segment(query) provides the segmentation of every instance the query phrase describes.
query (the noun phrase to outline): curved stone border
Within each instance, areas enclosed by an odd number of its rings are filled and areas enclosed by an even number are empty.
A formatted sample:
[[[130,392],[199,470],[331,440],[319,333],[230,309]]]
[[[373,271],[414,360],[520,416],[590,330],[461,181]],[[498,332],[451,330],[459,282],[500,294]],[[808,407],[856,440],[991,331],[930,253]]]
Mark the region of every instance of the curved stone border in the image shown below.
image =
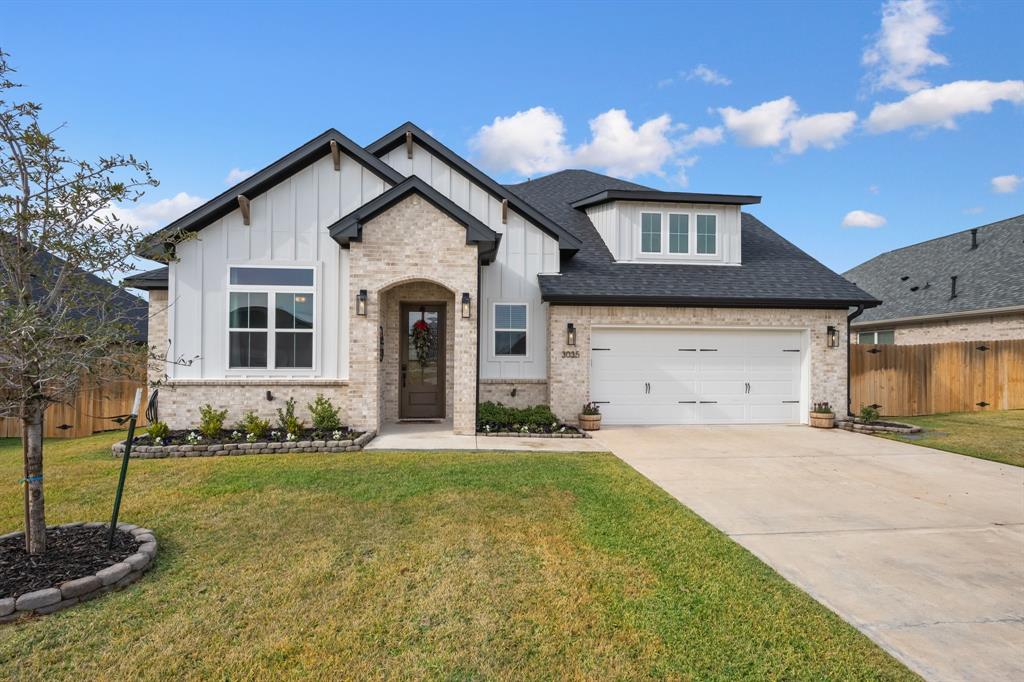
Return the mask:
[[[591,438],[586,432],[577,431],[561,433],[534,433],[512,432],[494,432],[478,431],[477,436],[494,437],[531,438],[555,438],[578,439]]]
[[[371,430],[352,440],[310,440],[286,442],[248,442],[202,445],[190,445],[186,444],[158,446],[150,445],[133,445],[130,458],[155,458],[200,457],[236,455],[340,452],[361,450],[376,434]],[[119,457],[124,454],[125,441],[112,445],[112,456]]]
[[[895,422],[890,422],[883,424],[866,423],[857,421],[847,420],[840,421],[836,420],[836,427],[850,431],[862,433],[889,433],[908,434],[921,432],[922,428],[914,425]]]
[[[9,597],[0,599],[0,623],[12,622],[31,614],[44,615],[56,612],[133,584],[153,565],[157,552],[157,543],[153,530],[126,523],[118,523],[118,529],[128,532],[141,544],[136,553],[92,575],[64,582],[56,586],[22,594],[18,598]],[[94,528],[109,527],[108,523],[92,522],[77,522],[48,527],[48,529],[80,527]],[[0,539],[22,536],[23,531],[2,535]]]

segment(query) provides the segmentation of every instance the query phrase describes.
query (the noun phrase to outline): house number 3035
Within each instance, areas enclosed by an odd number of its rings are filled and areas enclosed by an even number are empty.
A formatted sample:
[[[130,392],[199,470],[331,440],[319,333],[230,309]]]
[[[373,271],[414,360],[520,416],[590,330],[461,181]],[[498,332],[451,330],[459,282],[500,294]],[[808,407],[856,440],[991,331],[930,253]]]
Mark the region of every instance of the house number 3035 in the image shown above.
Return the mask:
[[[580,350],[562,350],[562,358],[580,358]]]

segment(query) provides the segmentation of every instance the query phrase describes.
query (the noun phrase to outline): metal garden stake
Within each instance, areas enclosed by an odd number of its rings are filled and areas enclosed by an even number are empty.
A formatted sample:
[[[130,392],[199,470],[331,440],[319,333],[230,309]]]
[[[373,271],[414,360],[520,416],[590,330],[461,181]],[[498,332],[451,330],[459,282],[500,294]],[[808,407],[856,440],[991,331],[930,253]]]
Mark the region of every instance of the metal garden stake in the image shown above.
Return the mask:
[[[127,438],[125,444],[122,462],[108,538],[108,549],[112,549],[122,496],[127,472],[130,453],[132,446],[141,401],[142,389],[138,388],[136,392],[133,406],[131,411]]]

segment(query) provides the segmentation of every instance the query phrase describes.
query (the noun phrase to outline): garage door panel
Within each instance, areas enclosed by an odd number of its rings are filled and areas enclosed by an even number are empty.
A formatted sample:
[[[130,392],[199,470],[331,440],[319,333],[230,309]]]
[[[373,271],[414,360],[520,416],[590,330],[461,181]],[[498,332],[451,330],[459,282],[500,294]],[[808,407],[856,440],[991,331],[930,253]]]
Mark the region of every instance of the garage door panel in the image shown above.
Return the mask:
[[[629,403],[619,401],[601,405],[602,421],[608,425],[625,424],[687,424],[697,423],[696,416],[696,405],[683,405],[675,403],[651,404]]]
[[[705,403],[699,405],[699,419],[700,423],[712,424],[715,423],[745,423],[748,421],[747,416],[747,406],[740,403],[733,403],[717,402],[715,403]]]
[[[775,404],[754,404],[750,406],[749,421],[752,423],[768,423],[795,422],[799,421],[799,403],[787,404],[781,403]]]

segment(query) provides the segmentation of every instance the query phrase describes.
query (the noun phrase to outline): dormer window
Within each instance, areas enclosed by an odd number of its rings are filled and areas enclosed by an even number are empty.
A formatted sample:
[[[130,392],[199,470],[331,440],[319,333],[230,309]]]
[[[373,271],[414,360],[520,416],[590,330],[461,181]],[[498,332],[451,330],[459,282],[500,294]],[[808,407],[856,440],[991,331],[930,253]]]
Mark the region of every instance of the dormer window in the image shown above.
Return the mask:
[[[696,232],[697,246],[696,253],[709,255],[717,253],[717,216],[712,214],[699,214],[696,216],[697,226],[697,234]]]
[[[649,254],[660,254],[662,251],[662,230],[661,219],[662,217],[660,213],[641,213],[641,252]]]
[[[689,214],[669,214],[669,253],[676,254],[685,254],[689,253]]]
[[[720,255],[718,215],[706,212],[667,209],[662,212],[640,211],[639,256],[669,262],[675,260],[700,260],[704,261],[717,260]]]

